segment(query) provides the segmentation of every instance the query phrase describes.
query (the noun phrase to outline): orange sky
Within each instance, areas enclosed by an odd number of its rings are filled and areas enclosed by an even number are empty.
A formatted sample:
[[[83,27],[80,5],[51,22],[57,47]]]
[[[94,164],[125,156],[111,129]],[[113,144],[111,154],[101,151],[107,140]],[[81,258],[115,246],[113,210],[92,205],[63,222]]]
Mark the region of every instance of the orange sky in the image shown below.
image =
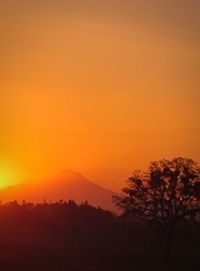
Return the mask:
[[[200,19],[199,15],[200,5],[199,0],[170,0],[166,1],[154,0],[105,0],[100,1],[94,0],[0,0],[0,34],[1,40],[0,61],[0,182],[6,174],[4,168],[14,176],[7,178],[12,182],[18,175],[34,178],[45,176],[65,168],[69,168],[80,172],[91,180],[108,188],[119,189],[134,169],[145,167],[151,160],[176,156],[188,156],[200,161],[200,125],[199,121],[200,111],[200,72]]]

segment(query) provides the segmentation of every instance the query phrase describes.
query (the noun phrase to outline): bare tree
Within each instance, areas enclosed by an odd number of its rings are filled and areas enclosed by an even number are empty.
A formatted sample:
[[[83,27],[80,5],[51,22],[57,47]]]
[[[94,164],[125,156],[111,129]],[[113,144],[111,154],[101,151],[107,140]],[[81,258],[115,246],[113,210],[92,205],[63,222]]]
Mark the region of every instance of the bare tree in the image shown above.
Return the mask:
[[[197,162],[195,162],[191,159],[178,157],[171,160],[163,160],[152,162],[147,172],[135,171],[131,177],[127,180],[127,186],[122,190],[123,194],[121,196],[115,197],[116,204],[123,210],[124,215],[133,216],[137,216],[141,218],[145,218],[151,220],[157,224],[167,236],[167,258],[170,259],[171,255],[173,235],[176,224],[183,219],[196,214],[200,211],[200,168]]]

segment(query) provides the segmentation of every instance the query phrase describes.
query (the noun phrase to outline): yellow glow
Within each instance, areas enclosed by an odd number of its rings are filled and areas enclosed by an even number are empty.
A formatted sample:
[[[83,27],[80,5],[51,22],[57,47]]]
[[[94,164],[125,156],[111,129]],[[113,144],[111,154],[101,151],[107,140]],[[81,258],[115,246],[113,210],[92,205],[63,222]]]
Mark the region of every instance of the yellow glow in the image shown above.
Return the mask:
[[[23,181],[24,176],[21,171],[17,168],[13,168],[13,167],[8,165],[8,164],[1,161],[0,162],[0,189],[3,188],[10,187],[8,186],[14,185]]]

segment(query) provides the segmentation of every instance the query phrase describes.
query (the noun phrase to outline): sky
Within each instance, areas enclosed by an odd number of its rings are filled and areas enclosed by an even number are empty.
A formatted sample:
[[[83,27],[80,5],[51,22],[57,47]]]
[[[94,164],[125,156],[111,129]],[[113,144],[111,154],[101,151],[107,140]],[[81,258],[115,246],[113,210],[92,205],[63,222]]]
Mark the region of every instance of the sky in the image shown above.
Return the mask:
[[[0,186],[24,180],[42,178],[67,168],[80,172],[93,182],[117,191],[123,186],[124,182],[135,169],[147,167],[150,161],[177,156],[190,157],[200,162],[200,124],[199,120],[200,112],[200,34],[200,0],[194,0],[100,0],[0,0],[0,155]]]

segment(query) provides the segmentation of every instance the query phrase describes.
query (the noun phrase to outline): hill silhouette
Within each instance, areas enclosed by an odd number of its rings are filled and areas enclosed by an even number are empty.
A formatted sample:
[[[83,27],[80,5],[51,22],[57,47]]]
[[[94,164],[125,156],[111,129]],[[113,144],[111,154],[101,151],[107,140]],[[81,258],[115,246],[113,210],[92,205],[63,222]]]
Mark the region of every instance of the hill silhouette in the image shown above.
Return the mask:
[[[112,197],[115,193],[96,184],[88,180],[83,176],[79,173],[75,172],[71,170],[65,170],[52,177],[45,180],[27,182],[19,185],[12,186],[8,188],[1,190],[0,199],[4,201],[10,201],[14,200],[31,202],[35,203],[48,202],[53,202],[61,200],[59,199],[66,200],[72,199],[79,203],[87,201],[92,205],[96,207],[100,206],[102,208],[106,210],[115,211],[117,210],[115,205],[112,201]]]

